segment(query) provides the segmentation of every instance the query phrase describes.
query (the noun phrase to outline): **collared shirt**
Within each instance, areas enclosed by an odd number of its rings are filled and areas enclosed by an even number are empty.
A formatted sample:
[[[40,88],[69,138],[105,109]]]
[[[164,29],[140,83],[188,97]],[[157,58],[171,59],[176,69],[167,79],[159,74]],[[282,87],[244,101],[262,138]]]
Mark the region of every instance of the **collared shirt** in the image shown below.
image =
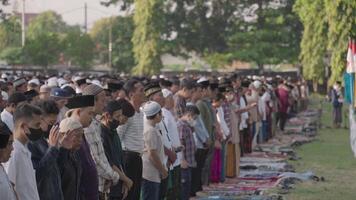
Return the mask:
[[[144,135],[144,144],[145,146],[142,158],[143,166],[142,177],[147,180],[153,182],[160,183],[161,179],[159,170],[154,166],[150,158],[150,154],[149,151],[152,150],[156,150],[162,164],[164,164],[164,148],[162,140],[162,136],[157,128],[148,123],[145,124]]]
[[[171,141],[172,145],[172,147],[176,148],[181,146],[181,144],[180,140],[177,126],[177,122],[174,117],[171,111],[167,110],[166,108],[162,108],[162,113],[164,117],[164,121],[167,129],[168,131],[168,135]],[[179,166],[182,157],[182,153],[178,151],[177,155],[177,159],[173,165],[173,167]]]
[[[195,157],[196,147],[193,135],[193,131],[189,124],[186,121],[180,120],[178,122],[178,130],[180,135],[180,139],[183,146],[185,147],[183,151],[183,157],[187,162],[189,167],[196,167],[196,161]]]
[[[0,189],[1,199],[12,200],[17,200],[16,194],[14,189],[8,177],[8,176],[5,171],[1,163],[0,166]]]
[[[39,198],[36,181],[35,172],[31,159],[31,153],[22,143],[15,139],[13,145],[14,149],[12,153],[6,170],[8,174],[10,180],[15,186],[15,191],[17,192],[19,200],[39,200]]]
[[[105,153],[101,136],[102,135],[101,126],[100,122],[94,118],[93,118],[92,122],[89,127],[84,129],[84,133],[87,141],[88,142],[91,154],[95,163],[99,178],[99,191],[102,192],[106,192],[104,187],[107,181],[112,181],[114,185],[115,184],[119,181],[120,176],[117,172],[113,170],[106,156],[105,157]]]
[[[142,153],[144,148],[143,133],[144,121],[143,123],[144,117],[144,116],[143,112],[135,112],[135,114],[133,117],[129,118],[126,124],[122,125],[117,128],[118,135],[120,136],[121,141],[123,150],[136,152],[141,154]]]
[[[14,122],[13,115],[5,109],[1,112],[1,119],[8,127],[13,133],[14,130]]]

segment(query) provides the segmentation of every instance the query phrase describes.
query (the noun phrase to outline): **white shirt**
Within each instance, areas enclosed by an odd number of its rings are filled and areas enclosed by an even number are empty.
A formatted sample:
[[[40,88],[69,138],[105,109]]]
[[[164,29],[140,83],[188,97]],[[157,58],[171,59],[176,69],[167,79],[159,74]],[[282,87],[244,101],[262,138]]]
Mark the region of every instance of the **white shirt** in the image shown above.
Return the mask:
[[[242,114],[241,112],[240,123],[239,130],[242,130],[248,127],[247,122],[247,118],[248,120],[249,116],[248,112],[243,112]],[[241,97],[240,100],[240,108],[242,109],[246,107],[247,106],[245,101],[243,97]]]
[[[224,118],[224,112],[222,107],[221,106],[217,108],[217,112],[216,114],[217,120],[219,123],[223,133],[223,138],[226,139],[230,134],[230,129],[228,127]]]
[[[11,183],[1,163],[0,165],[0,194],[1,199],[8,200],[17,200],[17,198],[15,192]]]
[[[143,133],[144,123],[144,116],[143,112],[135,112],[134,116],[128,119],[127,123],[123,125],[120,125],[117,129],[118,134],[121,140],[123,150],[136,152],[142,154],[144,147]]]
[[[1,112],[1,119],[8,127],[13,133],[14,130],[14,124],[13,115],[5,109]]]
[[[176,148],[181,146],[180,137],[179,139],[179,134],[177,126],[177,122],[171,111],[167,110],[166,108],[162,108],[162,113],[164,117],[164,122],[168,131],[168,135],[172,145],[172,147]],[[177,154],[177,158],[175,162],[172,167],[175,167],[180,165],[180,162],[182,157],[182,153],[180,152],[178,153]]]
[[[36,181],[35,175],[35,171],[32,164],[31,157],[31,153],[22,143],[15,139],[13,145],[14,150],[13,151],[6,170],[8,174],[9,179],[15,186],[15,190],[17,193],[19,200],[39,200],[39,198]]]

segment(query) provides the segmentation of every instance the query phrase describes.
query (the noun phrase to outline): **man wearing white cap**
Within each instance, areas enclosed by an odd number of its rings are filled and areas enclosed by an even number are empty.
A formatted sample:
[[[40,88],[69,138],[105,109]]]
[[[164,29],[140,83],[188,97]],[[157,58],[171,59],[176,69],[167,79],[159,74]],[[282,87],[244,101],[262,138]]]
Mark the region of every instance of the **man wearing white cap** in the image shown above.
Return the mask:
[[[159,200],[160,184],[161,180],[167,178],[168,172],[164,163],[164,148],[162,140],[163,140],[162,135],[156,127],[157,124],[161,122],[162,118],[161,106],[157,102],[149,101],[144,105],[142,110],[146,117],[147,121],[147,125],[144,129],[144,146],[145,146],[142,158],[143,162],[142,185],[142,194],[143,200]]]

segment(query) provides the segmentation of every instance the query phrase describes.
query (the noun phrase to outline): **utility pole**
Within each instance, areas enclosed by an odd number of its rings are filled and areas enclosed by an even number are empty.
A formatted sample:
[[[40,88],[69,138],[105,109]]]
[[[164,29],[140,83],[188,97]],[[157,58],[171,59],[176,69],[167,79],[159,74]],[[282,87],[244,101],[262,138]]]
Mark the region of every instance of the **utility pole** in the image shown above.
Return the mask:
[[[25,0],[22,0],[22,21],[21,30],[22,28],[21,32],[22,30],[21,41],[22,47],[24,47],[25,43],[25,27],[26,29],[25,24]]]
[[[86,34],[87,32],[87,3],[85,3],[84,6],[84,30]]]
[[[109,28],[109,42],[108,47],[109,53],[108,57],[109,55],[109,67],[111,70],[112,66],[112,16],[110,17]]]

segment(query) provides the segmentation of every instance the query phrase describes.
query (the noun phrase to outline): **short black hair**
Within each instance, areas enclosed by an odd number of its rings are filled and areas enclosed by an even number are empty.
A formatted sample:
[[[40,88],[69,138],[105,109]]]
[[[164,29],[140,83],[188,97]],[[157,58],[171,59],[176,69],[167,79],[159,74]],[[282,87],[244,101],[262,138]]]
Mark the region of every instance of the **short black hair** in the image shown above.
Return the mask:
[[[25,95],[23,93],[19,92],[15,92],[9,96],[7,104],[9,105],[14,104],[16,106],[20,103],[27,101],[27,99]]]
[[[195,115],[200,115],[200,112],[197,106],[193,105],[187,105],[184,111],[184,115],[188,114]]]
[[[131,103],[125,99],[122,98],[122,99],[117,100],[121,106],[122,107],[122,111],[123,115],[124,115],[129,118],[133,116],[134,116],[135,112],[135,110]]]
[[[113,115],[115,111],[122,110],[122,107],[119,101],[115,100],[111,100],[113,101],[109,101],[106,106],[105,105],[104,112],[110,113],[109,114],[112,116]]]
[[[192,80],[188,79],[183,79],[180,84],[180,85],[182,89],[186,89],[190,90],[196,87],[196,85]]]
[[[135,87],[136,84],[139,83],[140,83],[140,81],[134,78],[131,79],[124,84],[123,88],[127,96],[129,96],[130,91],[131,92],[134,92],[136,88]]]
[[[15,111],[13,115],[14,121],[16,123],[20,120],[24,119],[26,120],[30,120],[32,119],[34,115],[42,115],[42,112],[40,108],[36,106],[32,105],[28,103],[23,103],[25,104],[19,104],[21,105],[17,106]]]
[[[47,115],[52,114],[58,115],[60,111],[55,101],[51,100],[39,100],[41,101],[37,101],[33,104],[38,107],[42,110],[43,114]]]
[[[221,93],[220,92],[212,99],[215,101],[220,101],[225,99],[225,96]]]

